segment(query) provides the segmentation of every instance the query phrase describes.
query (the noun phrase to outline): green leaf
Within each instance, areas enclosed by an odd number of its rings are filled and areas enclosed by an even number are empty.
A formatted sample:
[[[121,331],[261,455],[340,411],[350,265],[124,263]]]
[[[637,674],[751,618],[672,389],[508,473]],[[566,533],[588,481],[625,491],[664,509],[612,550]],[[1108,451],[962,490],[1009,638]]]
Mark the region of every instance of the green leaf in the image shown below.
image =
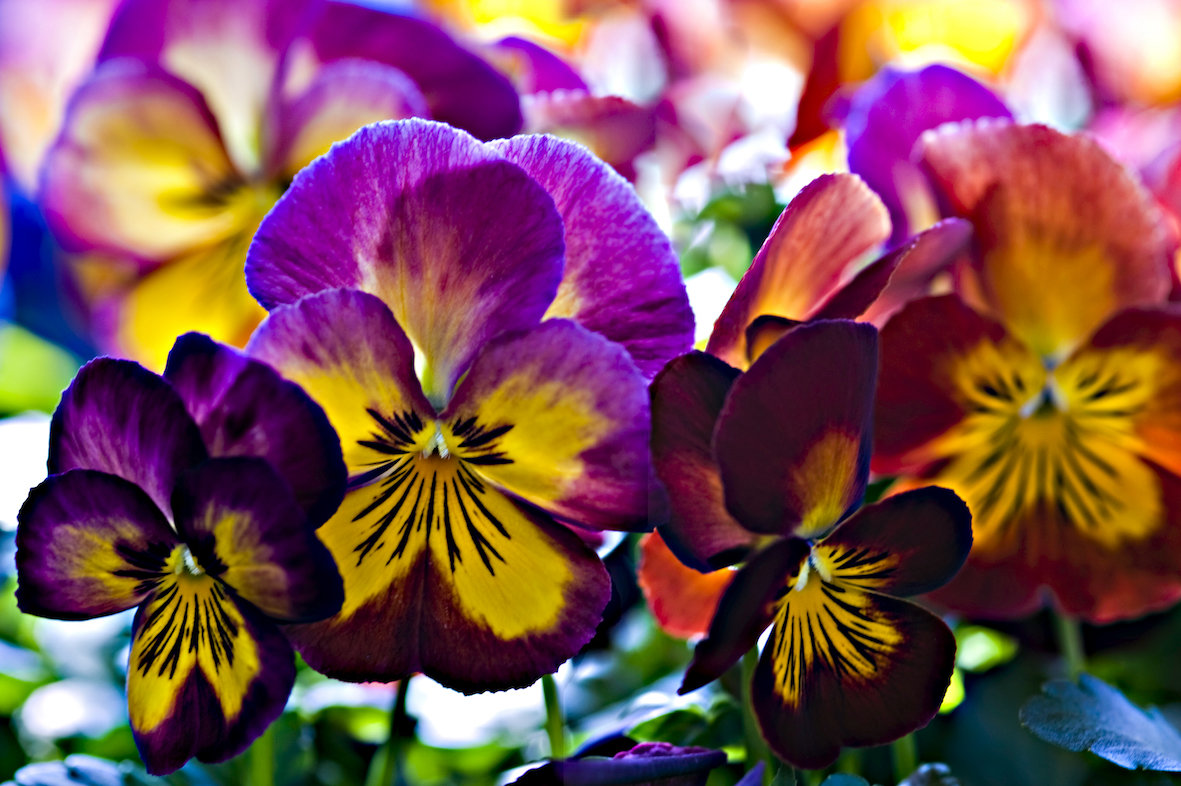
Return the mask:
[[[16,413],[28,410],[54,411],[62,392],[79,368],[79,361],[68,352],[22,328],[11,325],[0,325],[0,413]]]
[[[868,781],[861,777],[856,775],[844,773],[839,773],[828,776],[822,783],[821,786],[870,786]]]
[[[978,673],[984,672],[1010,661],[1016,656],[1019,648],[1016,639],[986,627],[969,625],[960,625],[955,630],[957,645],[956,665],[969,672]]]
[[[1077,685],[1064,681],[1054,681],[1043,686],[1043,695],[1032,697],[1020,710],[1021,723],[1043,740],[1073,751],[1089,751],[1126,769],[1141,769],[1181,773],[1181,735],[1153,706],[1144,711],[1134,705],[1117,689],[1090,675],[1083,674]]]

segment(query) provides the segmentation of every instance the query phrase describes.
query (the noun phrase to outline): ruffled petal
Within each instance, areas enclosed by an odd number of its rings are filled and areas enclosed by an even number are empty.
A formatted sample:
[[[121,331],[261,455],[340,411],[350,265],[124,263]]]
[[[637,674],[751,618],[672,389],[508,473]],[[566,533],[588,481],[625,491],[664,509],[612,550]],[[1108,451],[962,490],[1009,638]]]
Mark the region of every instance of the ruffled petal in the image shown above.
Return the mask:
[[[294,657],[289,643],[277,628],[250,606],[237,600],[217,579],[180,572],[173,575],[138,611],[133,625],[127,688],[129,717],[137,746],[150,774],[165,774],[177,769],[194,756],[205,762],[223,761],[242,752],[282,713],[294,681]]]
[[[550,193],[565,225],[566,263],[561,285],[545,316],[570,318],[626,347],[645,376],[650,379],[672,358],[691,349],[693,334],[693,318],[675,255],[668,240],[627,182],[578,144],[548,136],[526,136],[494,143],[492,147],[520,166]]]
[[[18,516],[16,565],[19,579],[16,595],[20,608],[27,613],[61,619],[85,619],[125,610],[139,604],[163,580],[166,559],[177,543],[177,537],[157,506],[141,489],[123,478],[92,470],[75,470],[49,478],[31,491]]]
[[[687,639],[707,632],[722,595],[737,573],[724,569],[703,574],[683,564],[666,545],[658,531],[643,536],[640,541],[640,559],[637,571],[637,580],[652,613],[662,629],[674,636]]]
[[[650,389],[652,412],[651,447],[654,471],[668,492],[669,520],[660,526],[661,536],[680,560],[702,572],[740,561],[757,537],[731,516],[725,505],[721,475],[711,447],[715,425],[733,383],[740,372],[710,355],[695,352],[672,361],[657,377]]]
[[[282,378],[272,367],[215,342],[203,335],[192,333],[180,337],[170,354],[164,376],[179,395],[201,431],[205,443],[213,456],[257,456],[265,459],[287,483],[312,524],[323,522],[336,510],[343,496],[347,476],[338,438],[323,410],[297,385]]]
[[[251,292],[269,309],[325,289],[344,287],[364,290],[382,297],[425,360],[424,388],[432,400],[444,401],[480,346],[499,333],[533,327],[553,300],[562,273],[563,225],[548,193],[526,173],[468,135],[434,122],[410,120],[368,126],[307,167],[263,222],[248,256],[247,277]]]
[[[827,584],[812,578],[802,590],[789,592],[778,606],[775,625],[754,673],[751,699],[762,734],[775,754],[794,766],[809,769],[824,768],[836,760],[842,746],[882,745],[926,725],[938,710],[952,676],[956,648],[954,636],[942,621],[917,605],[891,597]]]
[[[759,315],[774,315],[802,321],[808,318],[852,273],[851,267],[861,256],[885,241],[890,231],[888,213],[878,198],[859,178],[836,173],[818,178],[802,190],[782,213],[715,325],[706,350],[734,366],[745,369],[748,364],[745,343],[745,329]]]
[[[528,332],[494,341],[477,357],[446,410],[440,414],[441,436],[449,453],[472,467],[479,476],[562,519],[593,528],[648,529],[649,455],[648,451],[649,405],[645,382],[623,348],[569,321],[553,319]]]
[[[65,392],[51,422],[48,469],[51,475],[74,469],[94,469],[122,477],[143,489],[163,512],[170,513],[170,496],[178,474],[202,461],[208,456],[200,432],[181,399],[162,378],[129,361],[99,358],[83,367]]]
[[[50,226],[62,241],[73,248],[96,248],[151,259],[162,259],[233,234],[242,225],[244,205],[232,198],[244,184],[225,151],[216,123],[202,97],[192,86],[161,70],[129,61],[114,61],[99,68],[74,94],[59,138],[48,153],[42,174],[41,196]]]
[[[732,386],[717,423],[713,447],[720,469],[727,510],[748,530],[760,533],[814,538],[827,532],[861,501],[868,478],[872,413],[877,365],[877,334],[873,326],[843,321],[820,321],[796,327],[771,346]]]
[[[332,558],[297,505],[291,488],[262,458],[215,458],[182,475],[172,499],[177,528],[199,565],[269,617],[286,622],[307,622],[322,619],[338,612],[343,600],[342,582]]]
[[[1170,271],[1164,224],[1152,198],[1132,176],[1093,141],[1083,136],[1069,136],[1042,126],[1019,126],[997,121],[947,128],[924,137],[923,163],[956,212],[974,222],[979,249],[978,263],[961,288],[979,301],[972,303],[988,311],[1043,357],[1058,361],[1081,343],[1112,314],[1124,307],[1162,302],[1170,289]]]

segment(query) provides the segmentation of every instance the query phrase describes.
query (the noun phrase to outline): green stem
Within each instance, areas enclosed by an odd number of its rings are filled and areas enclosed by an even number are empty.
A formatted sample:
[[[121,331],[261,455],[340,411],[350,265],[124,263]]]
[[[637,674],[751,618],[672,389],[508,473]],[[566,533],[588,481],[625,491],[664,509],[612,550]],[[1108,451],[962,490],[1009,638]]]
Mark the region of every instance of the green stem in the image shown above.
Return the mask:
[[[1081,626],[1077,618],[1055,612],[1054,616],[1056,633],[1060,650],[1066,666],[1067,678],[1074,682],[1086,670],[1084,649]]]
[[[860,774],[862,759],[862,754],[861,749],[855,748],[849,748],[842,751],[836,765],[837,773]]]
[[[895,779],[899,783],[912,774],[918,767],[917,747],[913,734],[909,734],[893,742],[891,747]]]
[[[262,735],[254,741],[250,748],[249,761],[250,783],[262,786],[273,786],[274,782],[275,760],[274,725],[272,724]]]
[[[402,771],[402,755],[404,744],[402,733],[407,724],[407,716],[406,705],[410,678],[408,677],[398,683],[396,696],[391,708],[389,730],[386,742],[380,750],[376,753],[372,762],[364,786],[397,786],[405,782]]]
[[[763,784],[769,784],[775,770],[774,763],[770,758],[769,751],[761,735],[752,702],[752,686],[754,673],[760,656],[756,645],[745,653],[742,660],[741,689],[743,708],[743,727],[746,751],[746,769],[751,769],[760,761],[765,761]]]
[[[541,677],[546,715],[546,729],[550,747],[551,758],[555,760],[564,759],[567,753],[566,747],[564,718],[557,686],[552,674],[548,674]]]

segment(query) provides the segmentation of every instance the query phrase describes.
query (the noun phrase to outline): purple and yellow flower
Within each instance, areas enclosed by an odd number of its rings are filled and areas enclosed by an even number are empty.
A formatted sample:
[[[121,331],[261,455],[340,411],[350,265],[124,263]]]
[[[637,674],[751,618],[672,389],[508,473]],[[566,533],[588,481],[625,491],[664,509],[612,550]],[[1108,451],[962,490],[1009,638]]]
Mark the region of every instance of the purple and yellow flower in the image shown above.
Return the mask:
[[[250,251],[246,273],[251,290],[270,311],[247,350],[299,383],[323,406],[342,440],[350,487],[340,511],[320,530],[345,579],[345,602],[340,614],[322,623],[295,627],[291,634],[309,665],[332,676],[353,680],[394,680],[421,671],[444,684],[469,691],[527,685],[573,655],[592,635],[610,590],[601,561],[566,524],[589,529],[636,529],[648,527],[647,379],[691,343],[692,319],[670,244],[625,181],[580,146],[550,137],[522,137],[486,144],[442,124],[413,120],[367,126],[305,170],[263,223]]]
[[[1101,622],[1137,616],[1181,600],[1181,431],[1181,318],[1164,303],[1173,282],[1162,214],[1138,182],[1093,141],[1042,127],[981,121],[930,134],[925,140],[924,166],[950,209],[974,222],[977,241],[971,259],[956,270],[954,293],[910,302],[882,332],[882,373],[877,410],[875,470],[904,476],[899,489],[932,482],[956,490],[972,508],[975,544],[964,571],[935,597],[951,608],[980,616],[1009,617],[1027,614],[1049,602],[1067,614]]]
[[[703,352],[673,360],[652,385],[654,466],[671,497],[696,510],[695,516],[674,515],[660,529],[665,538],[703,570],[744,561],[723,595],[706,637],[698,644],[680,692],[693,690],[720,676],[772,628],[752,679],[752,703],[762,734],[776,754],[797,767],[820,768],[835,760],[841,747],[883,744],[925,725],[937,712],[954,669],[955,637],[937,616],[902,598],[931,591],[948,581],[964,562],[972,542],[968,508],[953,492],[939,488],[917,489],[859,509],[867,483],[878,339],[872,326],[837,319],[796,326],[770,345],[744,374]],[[718,473],[702,472],[697,483],[681,465],[685,459],[700,467],[703,445]]]
[[[294,680],[294,652],[277,624],[323,619],[341,608],[342,583],[331,556],[314,531],[335,510],[343,494],[345,479],[339,444],[322,411],[300,389],[267,366],[193,333],[179,339],[162,378],[130,361],[100,358],[86,365],[65,392],[51,423],[48,479],[34,489],[19,513],[17,536],[18,605],[26,613],[58,619],[87,619],[138,607],[133,624],[127,684],[129,714],[136,743],[151,773],[170,772],[192,757],[216,762],[240,753],[282,712]]]
[[[76,265],[95,306],[95,329],[105,347],[159,368],[175,336],[192,328],[241,347],[264,314],[245,289],[243,271],[246,250],[262,218],[301,167],[367,122],[390,118],[433,116],[489,138],[515,133],[522,123],[518,98],[508,80],[427,21],[335,0],[124,0],[114,15],[95,70],[73,96],[62,130],[42,170],[41,199],[53,230],[69,250],[87,253]]]

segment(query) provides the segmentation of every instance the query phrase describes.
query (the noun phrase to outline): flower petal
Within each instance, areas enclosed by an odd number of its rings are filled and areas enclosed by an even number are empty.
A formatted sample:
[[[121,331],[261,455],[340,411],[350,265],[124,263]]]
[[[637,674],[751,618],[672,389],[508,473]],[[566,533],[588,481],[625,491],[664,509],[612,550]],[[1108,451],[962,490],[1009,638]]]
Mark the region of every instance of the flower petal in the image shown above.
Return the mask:
[[[864,746],[887,743],[926,725],[937,712],[954,670],[955,639],[948,627],[933,614],[909,602],[855,589],[843,589],[812,579],[802,591],[790,591],[779,606],[776,622],[753,677],[752,700],[759,726],[772,751],[795,767],[818,770],[834,762],[843,745]]]
[[[503,61],[501,65],[513,78],[520,92],[527,95],[557,91],[587,90],[587,85],[574,68],[559,56],[542,46],[525,38],[509,36],[493,44],[494,49]]]
[[[923,163],[958,214],[973,220],[981,254],[972,279],[962,285],[965,292],[978,293],[979,303],[1043,357],[1059,360],[1115,312],[1124,307],[1162,302],[1170,288],[1170,270],[1163,220],[1147,191],[1096,143],[1083,136],[1069,136],[1042,126],[1017,126],[997,121],[944,129],[924,137]]]
[[[164,774],[177,769],[193,756],[207,762],[223,761],[245,750],[283,710],[294,681],[294,659],[289,643],[274,625],[248,605],[235,600],[220,582],[207,576],[175,575],[139,609],[133,625],[127,689],[129,714],[136,744],[150,774]]]
[[[361,485],[382,474],[385,462],[398,455],[385,450],[380,435],[401,432],[409,443],[434,416],[434,410],[423,397],[413,370],[413,348],[386,306],[374,296],[355,291],[337,290],[310,296],[291,306],[279,307],[263,322],[247,347],[247,354],[276,368],[287,379],[301,386],[324,411],[339,436],[351,485]]]
[[[851,272],[852,263],[888,238],[890,229],[887,211],[875,194],[858,178],[843,173],[819,177],[802,190],[782,213],[715,325],[706,351],[743,370],[748,365],[744,334],[748,325],[759,315],[774,315],[799,320],[807,319]]]
[[[548,136],[525,136],[493,143],[492,147],[522,168],[550,193],[565,225],[566,263],[561,285],[545,316],[570,318],[626,347],[646,378],[652,378],[670,359],[690,349],[693,336],[693,319],[678,264],[668,240],[627,182],[578,144]]]
[[[74,469],[95,469],[122,477],[143,489],[166,515],[171,511],[169,500],[177,475],[207,458],[207,452],[199,431],[180,398],[162,378],[129,361],[99,358],[83,367],[65,392],[51,422],[48,470],[51,475]]]
[[[776,539],[769,545],[755,553],[749,561],[737,571],[721,598],[705,638],[698,643],[678,693],[687,693],[719,677],[745,653],[753,647],[762,633],[774,619],[780,599],[799,574],[809,551],[806,541],[795,538]]]
[[[439,421],[447,424],[440,432],[450,454],[470,464],[479,476],[560,518],[589,528],[648,529],[649,458],[647,440],[650,419],[646,384],[623,348],[567,320],[552,319],[530,331],[493,341],[478,355]]]
[[[737,573],[724,569],[703,574],[681,563],[664,542],[659,533],[655,532],[643,536],[640,541],[640,559],[637,571],[637,580],[651,611],[662,629],[674,636],[687,639],[707,632],[722,595]]]
[[[16,560],[19,580],[16,596],[22,612],[60,619],[85,619],[128,609],[142,601],[163,578],[166,559],[177,542],[176,535],[154,502],[136,485],[116,476],[92,470],[75,470],[51,477],[32,490],[18,516]]]
[[[635,158],[655,145],[659,107],[644,106],[619,96],[609,95],[593,95],[585,88],[529,95],[525,103],[527,132],[537,134],[551,134],[574,140],[586,145],[592,153],[629,181],[635,182],[636,176]]]
[[[734,382],[717,423],[713,447],[720,468],[727,509],[748,531],[813,538],[829,530],[860,502],[868,479],[872,412],[877,362],[877,335],[873,326],[843,321],[820,321],[796,327],[765,351],[744,375]]]
[[[293,627],[288,631],[309,664],[330,676],[355,681],[404,679],[418,670],[445,685],[467,692],[521,687],[554,670],[591,639],[610,594],[610,581],[598,557],[572,532],[487,486],[460,460],[416,453],[402,457],[395,470],[380,480],[349,492],[339,513],[318,532],[335,557],[345,582],[345,603],[340,615],[325,622]]]
[[[952,491],[936,487],[924,487],[899,494],[860,509],[814,547],[814,559],[840,583],[898,596],[906,596],[928,592],[948,582],[965,562],[972,545],[971,516],[965,503]]]
[[[381,296],[426,360],[426,393],[433,399],[444,401],[480,346],[498,333],[532,327],[552,302],[562,271],[563,226],[551,198],[527,174],[466,134],[434,122],[411,120],[367,126],[308,167],[262,223],[248,257],[247,276],[251,292],[269,309],[324,289],[350,287]]]
[[[186,404],[213,456],[257,456],[265,459],[287,483],[312,524],[318,524],[330,517],[342,501],[347,475],[338,438],[323,410],[297,385],[282,378],[272,367],[217,343],[203,335],[192,333],[182,336],[172,350],[164,376]]]
[[[178,529],[199,565],[273,620],[304,622],[322,619],[338,612],[343,599],[342,582],[331,556],[315,535],[297,504],[291,488],[261,457],[215,458],[182,475],[172,499]]]
[[[96,248],[151,259],[167,258],[195,245],[208,243],[235,233],[241,222],[240,207],[222,197],[244,184],[225,152],[215,121],[202,97],[193,87],[163,71],[128,61],[114,61],[99,68],[76,92],[68,108],[61,135],[46,156],[40,193],[51,228],[62,241],[72,248]]]
[[[731,516],[725,505],[720,470],[714,457],[712,441],[717,419],[733,383],[740,373],[711,355],[695,352],[672,361],[655,379],[650,389],[652,412],[651,448],[655,472],[668,491],[669,520],[659,527],[662,537],[679,559],[700,572],[739,562],[757,537]]]

